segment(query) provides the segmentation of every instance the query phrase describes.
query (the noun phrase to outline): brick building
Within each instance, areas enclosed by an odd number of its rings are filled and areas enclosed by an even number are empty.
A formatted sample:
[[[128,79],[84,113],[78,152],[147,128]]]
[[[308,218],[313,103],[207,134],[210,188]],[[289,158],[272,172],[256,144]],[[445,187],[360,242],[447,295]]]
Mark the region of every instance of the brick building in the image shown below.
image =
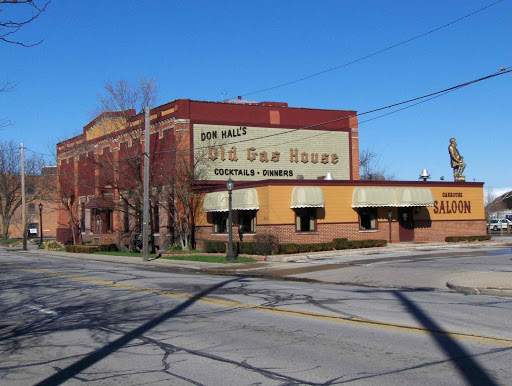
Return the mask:
[[[229,176],[236,182],[233,196],[234,234],[249,241],[258,233],[276,234],[281,241],[304,243],[330,241],[335,237],[346,237],[350,239],[385,239],[393,242],[419,240],[443,240],[446,236],[486,234],[482,183],[422,182],[380,182],[359,180],[359,151],[357,113],[352,111],[293,108],[281,102],[253,102],[238,100],[222,102],[207,102],[182,99],[167,103],[150,111],[150,147],[152,207],[151,230],[156,243],[162,245],[175,237],[177,217],[192,219],[191,230],[199,247],[207,240],[227,240],[227,195],[225,182]],[[60,240],[70,240],[74,229],[77,240],[97,243],[114,243],[127,245],[130,236],[140,231],[140,209],[140,187],[141,157],[144,153],[143,116],[130,112],[129,118],[121,112],[104,113],[83,128],[83,134],[58,144],[59,190],[64,203],[59,214],[59,224],[66,224],[58,232]],[[179,195],[187,190],[181,175],[193,176],[194,198]],[[189,200],[194,201],[192,211],[180,204]]]
[[[28,237],[40,240],[41,234],[41,223],[43,239],[52,239],[56,237],[58,210],[58,198],[54,187],[57,181],[57,168],[52,166],[42,168],[41,175],[26,176],[26,217]],[[23,238],[23,234],[24,228],[22,218],[22,207],[19,206],[10,220],[8,238]]]

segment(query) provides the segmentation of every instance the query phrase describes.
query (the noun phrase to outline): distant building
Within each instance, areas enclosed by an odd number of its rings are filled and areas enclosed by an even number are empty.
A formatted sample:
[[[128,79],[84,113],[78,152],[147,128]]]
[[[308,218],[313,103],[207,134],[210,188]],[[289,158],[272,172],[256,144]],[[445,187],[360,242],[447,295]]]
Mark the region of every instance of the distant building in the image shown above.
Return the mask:
[[[353,111],[293,108],[282,102],[256,102],[244,101],[208,102],[179,99],[151,110],[151,235],[158,246],[175,240],[179,232],[191,232],[193,241],[200,247],[208,240],[227,240],[227,194],[225,182],[230,177],[236,182],[233,197],[235,239],[252,240],[256,234],[275,234],[281,242],[306,243],[330,241],[334,238],[365,239],[384,239],[392,242],[411,241],[439,241],[448,236],[486,234],[482,182],[359,181],[359,146],[357,113]],[[140,177],[144,150],[144,117],[129,111],[104,113],[84,127],[83,133],[57,145],[61,205],[58,234],[60,240],[70,242],[74,229],[76,241],[128,245],[141,229]],[[185,197],[187,179],[182,176],[193,176],[193,195]],[[190,227],[183,229],[184,219],[191,219]]]
[[[57,167],[43,167],[40,176],[30,176],[27,180],[26,188],[27,228],[29,238],[35,238],[39,239],[41,235],[41,219],[43,224],[42,233],[44,239],[57,237],[56,236],[58,209],[58,197],[56,189],[57,181]],[[10,238],[23,238],[22,206],[20,206],[11,219],[8,236]],[[40,210],[39,204],[42,205]]]
[[[487,210],[491,218],[507,218],[512,220],[512,190],[503,194],[496,198],[487,206]]]

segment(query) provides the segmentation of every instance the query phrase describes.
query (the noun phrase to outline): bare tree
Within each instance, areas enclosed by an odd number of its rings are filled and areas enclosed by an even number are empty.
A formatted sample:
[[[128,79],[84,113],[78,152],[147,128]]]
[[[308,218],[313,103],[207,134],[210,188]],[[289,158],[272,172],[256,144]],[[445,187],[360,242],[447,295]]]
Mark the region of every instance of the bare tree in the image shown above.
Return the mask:
[[[7,142],[0,142],[0,206],[1,228],[0,238],[5,239],[8,235],[9,227],[17,209],[21,206],[22,202],[21,177],[20,175],[21,163],[21,157],[18,145],[11,141]],[[26,186],[33,190],[33,194],[27,195],[28,202],[34,201],[47,194],[49,186],[44,180],[40,173],[44,163],[43,158],[35,153],[25,159]],[[21,228],[24,229],[24,223]]]
[[[139,77],[138,81],[133,84],[125,80],[120,80],[116,82],[106,81],[104,94],[98,95],[100,106],[96,110],[96,115],[101,118],[106,118],[109,123],[105,125],[103,135],[110,135],[112,142],[110,148],[97,154],[94,159],[94,167],[98,169],[100,177],[97,183],[100,190],[105,193],[117,193],[121,202],[116,209],[120,212],[130,225],[125,231],[135,237],[140,233],[142,220],[143,186],[144,181],[143,168],[143,162],[144,147],[142,143],[144,123],[142,112],[145,107],[155,104],[158,96],[158,90],[155,79]],[[150,198],[151,212],[155,213],[155,207],[159,200],[152,189]],[[153,252],[155,245],[152,230],[150,242]],[[114,156],[113,147],[117,152],[117,160]],[[155,222],[152,218],[150,224],[153,228]],[[150,182],[151,187],[156,185]]]
[[[144,116],[136,113],[143,110],[144,106],[150,106],[155,103],[157,92],[155,79],[140,78],[137,84],[133,85],[124,80],[114,83],[107,81],[105,85],[106,94],[99,96],[102,114],[111,118],[119,127],[106,126],[105,133],[111,135],[117,154],[116,160],[113,152],[106,151],[96,157],[95,164],[100,170],[99,186],[109,188],[104,191],[112,190],[116,192],[120,200],[117,209],[130,224],[129,230],[125,227],[124,231],[135,236],[141,233],[144,173],[143,172],[144,146],[141,140],[144,133]],[[201,195],[195,183],[203,174],[205,169],[206,149],[203,153],[190,150],[189,132],[177,130],[173,132],[164,145],[153,135],[151,140],[149,159],[151,167],[150,177],[150,246],[153,252],[156,244],[152,234],[164,232],[158,230],[160,215],[167,214],[167,238],[160,240],[160,245],[167,245],[179,239],[182,249],[190,249],[194,243],[194,219],[200,206]]]
[[[1,118],[0,119],[0,129],[2,129],[6,127],[11,125],[12,123],[8,118],[4,117],[3,117]]]
[[[45,11],[51,0],[0,0],[0,41],[10,44],[19,45],[25,47],[32,47],[40,44],[43,40],[33,43],[25,43],[16,39],[15,36],[21,29],[34,21]]]
[[[203,191],[196,182],[204,179],[207,171],[207,150],[195,150],[189,148],[188,136],[182,137],[176,132],[175,137],[174,146],[166,153],[171,157],[172,161],[168,163],[158,163],[155,169],[156,175],[160,176],[160,180],[163,186],[164,199],[170,204],[162,208],[169,214],[171,232],[171,239],[167,242],[174,242],[173,235],[175,230],[182,249],[187,250],[194,247],[195,242],[194,235],[195,231],[194,224],[200,208]]]
[[[395,173],[389,173],[386,168],[381,166],[379,160],[379,156],[373,150],[367,149],[362,149],[360,152],[359,162],[360,172],[360,180],[372,180],[376,181],[393,180],[395,179]]]
[[[25,43],[16,39],[14,35],[24,27],[32,22],[40,16],[45,11],[51,0],[37,1],[39,0],[0,0],[0,41],[9,44],[13,44],[25,47],[31,47],[40,44],[42,39],[35,43]],[[0,86],[0,93],[12,91],[16,84],[6,79]],[[0,117],[0,129],[10,126],[12,123],[7,117]]]
[[[135,84],[131,83],[126,80],[120,80],[113,83],[109,80],[106,81],[104,86],[105,90],[105,94],[98,94],[98,98],[100,105],[96,112],[96,115],[106,112],[118,111],[123,112],[123,116],[129,126],[131,117],[132,118],[137,114],[143,111],[146,106],[151,106],[155,104],[158,97],[158,89],[156,79],[140,76]]]
[[[68,213],[69,220],[69,224],[61,224],[64,225],[68,225],[71,229],[71,235],[73,244],[77,244],[77,239],[76,230],[79,229],[79,221],[78,216],[75,212],[74,208],[77,200],[76,201],[74,186],[75,178],[71,175],[60,175],[59,178],[59,195],[58,195],[55,203],[62,208]]]
[[[503,196],[497,196],[493,188],[485,190],[484,194],[485,216],[488,221],[493,218],[500,217],[499,214],[502,211],[506,209],[506,204],[504,200],[503,201]]]

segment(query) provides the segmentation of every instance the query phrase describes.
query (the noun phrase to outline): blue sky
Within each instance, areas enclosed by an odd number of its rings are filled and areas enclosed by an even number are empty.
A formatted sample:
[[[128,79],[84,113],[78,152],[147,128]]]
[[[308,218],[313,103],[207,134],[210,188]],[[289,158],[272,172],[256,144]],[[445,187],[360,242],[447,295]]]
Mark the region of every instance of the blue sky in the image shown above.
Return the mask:
[[[0,43],[1,79],[18,82],[13,92],[0,93],[0,117],[7,117],[14,123],[0,132],[2,139],[25,143],[27,148],[45,153],[59,141],[77,135],[90,120],[105,81],[124,79],[135,81],[139,75],[157,78],[160,91],[159,104],[180,98],[220,101],[224,91],[228,96],[260,101],[284,101],[295,107],[356,110],[360,113],[433,92],[496,72],[502,67],[512,67],[512,3],[505,0],[436,32],[345,67],[287,86],[256,94],[251,92],[285,83],[347,63],[442,26],[495,2],[482,0],[424,1],[371,1],[367,0],[311,1],[74,1],[52,0],[45,14],[18,34],[17,39],[29,42],[45,39],[39,46],[28,48]],[[360,146],[377,152],[381,164],[399,180],[417,180],[422,168],[427,168],[434,180],[453,180],[447,149],[450,137],[456,137],[459,150],[468,165],[465,172],[467,181],[485,181],[485,187],[497,190],[512,188],[510,165],[512,158],[510,127],[512,120],[512,73],[475,84],[403,111],[364,123],[371,115],[360,116]]]

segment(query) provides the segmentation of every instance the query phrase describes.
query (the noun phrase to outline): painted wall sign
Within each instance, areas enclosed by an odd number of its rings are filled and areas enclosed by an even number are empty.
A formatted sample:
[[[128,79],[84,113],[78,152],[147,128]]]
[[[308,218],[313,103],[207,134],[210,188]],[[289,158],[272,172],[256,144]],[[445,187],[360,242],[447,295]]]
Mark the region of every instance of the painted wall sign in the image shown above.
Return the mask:
[[[350,179],[349,146],[349,137],[347,132],[311,130],[300,130],[258,127],[209,125],[195,124],[194,129],[194,146],[197,155],[202,151],[208,164],[206,178],[212,180],[225,180],[230,174],[240,180],[253,180],[274,178],[279,179],[295,179],[302,175],[305,179],[316,179],[321,176],[331,173],[335,179],[346,180]]]
[[[434,207],[433,212],[436,214],[448,214],[467,213],[471,213],[471,201],[462,199],[456,200],[448,200],[434,201]],[[443,198],[463,198],[463,193],[459,192],[443,192],[442,195]]]

